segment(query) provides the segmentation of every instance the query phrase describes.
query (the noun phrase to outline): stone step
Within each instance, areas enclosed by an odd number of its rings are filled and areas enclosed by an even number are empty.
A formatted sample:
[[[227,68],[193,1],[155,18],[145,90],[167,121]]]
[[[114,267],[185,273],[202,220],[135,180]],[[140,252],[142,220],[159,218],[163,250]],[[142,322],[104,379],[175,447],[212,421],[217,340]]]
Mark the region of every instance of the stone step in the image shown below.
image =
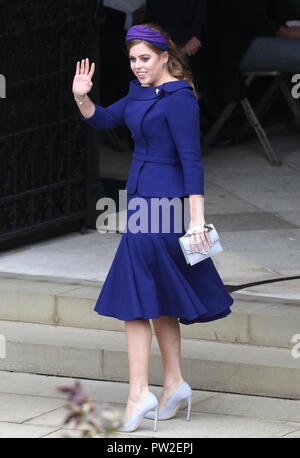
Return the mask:
[[[69,283],[54,281],[31,280],[18,278],[6,278],[0,280],[0,319],[8,321],[27,322],[59,326],[76,327],[112,331],[124,331],[124,322],[115,318],[102,316],[98,314],[93,310],[101,289],[101,284],[91,282],[87,284]],[[285,348],[291,348],[293,336],[300,332],[300,312],[299,301],[295,299],[279,298],[264,296],[260,293],[256,295],[252,292],[248,295],[241,291],[231,293],[235,300],[232,309],[232,314],[221,320],[205,323],[197,323],[190,325],[181,325],[181,334],[183,338],[210,340],[224,342],[240,343]]]
[[[6,357],[0,359],[0,370],[114,381],[128,382],[128,359],[125,332],[97,330],[28,323],[0,321],[0,334],[5,337]],[[182,339],[181,351],[182,371],[186,379],[194,389],[294,399],[300,399],[300,366],[299,359],[294,358],[290,350],[284,349],[243,344],[191,339]],[[149,375],[149,383],[155,385],[163,385],[163,371],[159,347],[155,337],[152,341]]]

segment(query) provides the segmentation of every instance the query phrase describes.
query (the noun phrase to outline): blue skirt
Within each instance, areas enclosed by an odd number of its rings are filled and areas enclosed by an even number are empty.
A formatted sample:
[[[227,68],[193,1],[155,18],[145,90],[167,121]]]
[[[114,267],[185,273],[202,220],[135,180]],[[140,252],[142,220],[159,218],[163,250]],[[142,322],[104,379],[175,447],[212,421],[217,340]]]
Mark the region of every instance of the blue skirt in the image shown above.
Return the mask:
[[[166,219],[166,213],[160,205],[158,211],[151,211],[151,197],[142,197],[137,194],[127,194],[127,216],[126,225],[113,261],[95,306],[94,310],[101,315],[113,317],[126,321],[138,319],[150,319],[162,316],[174,316],[179,318],[179,322],[186,325],[198,322],[207,322],[223,318],[231,313],[230,307],[234,301],[226,289],[215,267],[212,258],[208,258],[192,266],[187,264],[180,246],[178,240],[186,231],[184,227],[185,216],[184,197],[176,197],[178,206],[169,205],[169,227],[164,226]],[[168,203],[172,198],[166,197],[162,199]],[[138,204],[137,198],[142,198],[142,204]],[[136,227],[140,225],[140,231],[136,232]]]

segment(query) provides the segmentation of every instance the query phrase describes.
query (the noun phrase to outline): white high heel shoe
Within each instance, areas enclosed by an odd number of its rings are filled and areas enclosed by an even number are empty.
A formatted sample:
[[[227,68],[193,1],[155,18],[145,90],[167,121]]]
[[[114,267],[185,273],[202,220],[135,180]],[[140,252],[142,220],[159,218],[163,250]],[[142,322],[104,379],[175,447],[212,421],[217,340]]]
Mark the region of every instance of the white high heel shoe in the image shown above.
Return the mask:
[[[187,382],[183,382],[170,398],[168,400],[165,406],[159,411],[158,418],[160,420],[166,420],[174,417],[181,404],[186,400],[188,400],[187,422],[190,419],[191,401],[192,390]],[[145,414],[145,418],[152,419],[156,416],[156,411],[152,410]]]
[[[157,428],[158,412],[158,400],[153,393],[149,392],[148,396],[144,400],[137,413],[133,417],[132,419],[122,425],[117,431],[124,432],[131,432],[136,430],[144,416],[150,411],[153,411],[154,427],[154,432]]]

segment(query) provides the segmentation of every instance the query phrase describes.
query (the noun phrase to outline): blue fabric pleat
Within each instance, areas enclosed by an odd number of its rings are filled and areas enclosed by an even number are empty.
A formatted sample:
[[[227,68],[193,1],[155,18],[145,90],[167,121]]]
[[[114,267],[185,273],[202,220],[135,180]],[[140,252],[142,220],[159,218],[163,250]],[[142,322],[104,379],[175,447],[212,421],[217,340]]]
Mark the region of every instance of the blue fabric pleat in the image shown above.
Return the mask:
[[[137,319],[149,319],[161,316],[173,316],[178,317],[180,323],[187,324],[212,321],[225,317],[231,313],[230,306],[235,302],[226,289],[217,271],[212,259],[208,258],[192,266],[187,264],[177,239],[185,233],[184,227],[181,232],[176,232],[174,228],[174,213],[171,213],[171,228],[170,233],[163,233],[160,220],[158,233],[150,233],[151,222],[150,197],[143,197],[149,204],[148,221],[149,233],[139,232],[135,234],[129,231],[123,233],[113,261],[96,303],[94,310],[100,315],[109,316],[126,321]],[[133,197],[139,197],[138,194],[128,194],[127,199],[128,204]],[[134,211],[127,210],[127,223]],[[178,218],[184,218],[182,213]]]

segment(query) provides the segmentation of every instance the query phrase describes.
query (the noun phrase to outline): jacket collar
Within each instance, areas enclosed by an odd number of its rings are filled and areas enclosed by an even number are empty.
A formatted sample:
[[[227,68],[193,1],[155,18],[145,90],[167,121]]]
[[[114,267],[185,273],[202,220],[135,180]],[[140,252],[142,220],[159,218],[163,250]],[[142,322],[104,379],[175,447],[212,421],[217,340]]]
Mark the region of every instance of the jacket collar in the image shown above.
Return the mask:
[[[186,87],[193,89],[187,82],[183,80],[166,82],[159,86],[142,86],[137,78],[130,82],[130,86],[128,94],[130,98],[141,100],[146,100],[155,99],[161,96],[162,93],[167,92],[173,92]]]

